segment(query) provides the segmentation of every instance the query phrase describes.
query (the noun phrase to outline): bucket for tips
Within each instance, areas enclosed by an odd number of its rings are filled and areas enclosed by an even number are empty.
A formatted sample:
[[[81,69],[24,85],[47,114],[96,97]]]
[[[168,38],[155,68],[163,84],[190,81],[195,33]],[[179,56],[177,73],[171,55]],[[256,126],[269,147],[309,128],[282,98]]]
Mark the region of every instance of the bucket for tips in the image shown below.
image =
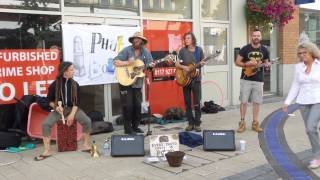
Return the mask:
[[[181,151],[172,151],[174,152],[169,152],[165,154],[167,160],[169,164],[169,166],[174,167],[180,167],[182,163],[184,155],[185,155],[185,153]]]

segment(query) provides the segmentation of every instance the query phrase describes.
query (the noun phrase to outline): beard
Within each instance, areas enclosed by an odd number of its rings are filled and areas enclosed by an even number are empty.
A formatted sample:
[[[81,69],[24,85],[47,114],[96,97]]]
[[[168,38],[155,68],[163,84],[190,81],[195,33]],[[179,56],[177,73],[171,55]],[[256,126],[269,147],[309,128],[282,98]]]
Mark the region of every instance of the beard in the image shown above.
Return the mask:
[[[133,46],[136,50],[137,49],[141,48],[142,44],[143,43],[135,42],[134,41]]]
[[[260,39],[256,38],[254,39],[252,39],[252,43],[255,45],[261,44],[260,43]]]

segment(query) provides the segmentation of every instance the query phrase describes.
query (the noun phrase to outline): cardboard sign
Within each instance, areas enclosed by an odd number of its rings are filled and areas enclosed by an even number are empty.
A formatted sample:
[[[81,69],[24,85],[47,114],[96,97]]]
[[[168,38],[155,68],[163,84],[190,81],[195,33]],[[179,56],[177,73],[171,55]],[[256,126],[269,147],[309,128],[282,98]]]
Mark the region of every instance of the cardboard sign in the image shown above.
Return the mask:
[[[168,152],[175,151],[179,151],[179,138],[178,134],[170,134],[168,135],[156,135],[150,136],[150,156],[166,156],[164,155]]]

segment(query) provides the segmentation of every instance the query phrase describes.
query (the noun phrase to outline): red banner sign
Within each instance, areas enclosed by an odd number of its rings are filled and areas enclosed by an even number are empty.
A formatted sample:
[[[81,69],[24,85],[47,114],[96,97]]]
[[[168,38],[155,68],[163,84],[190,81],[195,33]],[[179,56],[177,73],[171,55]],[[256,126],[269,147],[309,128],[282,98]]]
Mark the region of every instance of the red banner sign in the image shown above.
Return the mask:
[[[42,49],[18,49],[14,50],[0,50],[0,104],[6,104],[15,103],[14,98],[20,99],[24,95],[30,95],[34,94],[44,96],[47,94],[47,89],[50,83],[54,80],[56,75],[58,71],[57,68],[60,62],[59,52],[58,50]]]

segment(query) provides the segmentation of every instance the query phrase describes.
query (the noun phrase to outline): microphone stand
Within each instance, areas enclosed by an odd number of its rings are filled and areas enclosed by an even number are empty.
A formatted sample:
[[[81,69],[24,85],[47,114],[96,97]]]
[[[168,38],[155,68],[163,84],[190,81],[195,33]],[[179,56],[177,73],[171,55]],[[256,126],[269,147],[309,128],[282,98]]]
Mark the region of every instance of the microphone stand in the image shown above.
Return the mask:
[[[148,128],[147,132],[145,136],[146,137],[153,134],[152,133],[152,132],[150,128],[151,115],[151,111],[149,99],[150,89],[150,81],[148,72],[149,73],[150,73],[148,69],[147,71],[146,76],[147,87],[146,92],[147,94],[146,99],[148,107]]]

